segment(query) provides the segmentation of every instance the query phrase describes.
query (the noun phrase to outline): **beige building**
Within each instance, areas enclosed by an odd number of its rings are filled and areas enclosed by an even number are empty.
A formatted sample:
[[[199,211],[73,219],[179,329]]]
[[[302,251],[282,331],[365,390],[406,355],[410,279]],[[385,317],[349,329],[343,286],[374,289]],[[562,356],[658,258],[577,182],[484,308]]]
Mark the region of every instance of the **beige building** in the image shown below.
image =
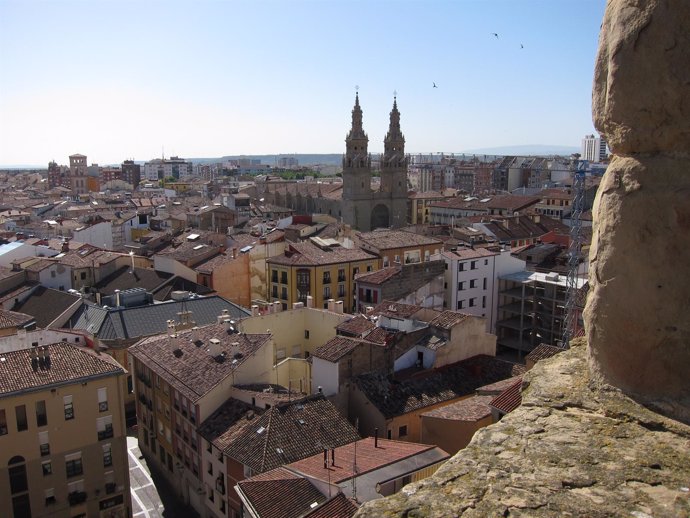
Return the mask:
[[[57,343],[46,346],[0,353],[0,512],[9,518],[72,517],[124,518],[131,515],[130,490],[122,387],[125,370],[109,356],[64,343]]]

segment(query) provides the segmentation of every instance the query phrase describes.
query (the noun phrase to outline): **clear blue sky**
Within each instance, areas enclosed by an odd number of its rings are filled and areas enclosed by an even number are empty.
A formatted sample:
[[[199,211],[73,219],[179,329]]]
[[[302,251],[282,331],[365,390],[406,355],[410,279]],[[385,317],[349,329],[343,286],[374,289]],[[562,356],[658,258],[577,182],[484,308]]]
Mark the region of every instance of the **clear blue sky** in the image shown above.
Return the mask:
[[[407,152],[453,152],[486,147],[533,144],[579,146],[583,136],[594,131],[591,120],[591,88],[598,35],[606,0],[561,0],[339,1],[335,0],[207,1],[0,0],[0,164],[46,164],[51,159],[67,164],[70,153],[86,154],[90,163],[119,163],[124,159],[147,160],[165,154],[186,157],[213,157],[236,154],[304,153],[342,153],[357,84],[372,152],[381,151],[394,90],[397,94]]]

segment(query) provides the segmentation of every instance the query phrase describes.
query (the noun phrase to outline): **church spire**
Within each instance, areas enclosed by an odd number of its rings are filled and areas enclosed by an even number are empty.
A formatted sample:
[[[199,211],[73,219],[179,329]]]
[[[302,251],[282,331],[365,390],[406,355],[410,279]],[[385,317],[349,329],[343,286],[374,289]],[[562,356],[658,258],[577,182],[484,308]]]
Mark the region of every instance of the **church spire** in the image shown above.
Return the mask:
[[[404,152],[404,137],[402,134],[400,127],[400,114],[397,107],[397,96],[394,96],[394,100],[393,107],[390,113],[390,118],[389,129],[384,141],[384,146],[386,151],[393,151]]]
[[[352,124],[351,129],[347,137],[348,140],[357,139],[367,139],[366,135],[363,129],[363,116],[361,108],[359,103],[358,92],[356,94],[356,98],[354,107],[352,111]]]

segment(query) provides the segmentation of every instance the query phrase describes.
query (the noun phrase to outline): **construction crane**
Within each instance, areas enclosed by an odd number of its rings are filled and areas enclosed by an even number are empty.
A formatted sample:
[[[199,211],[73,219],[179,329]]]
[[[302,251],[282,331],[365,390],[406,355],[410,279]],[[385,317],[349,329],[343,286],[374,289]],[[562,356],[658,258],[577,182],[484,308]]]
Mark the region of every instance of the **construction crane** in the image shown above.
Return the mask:
[[[584,209],[585,187],[585,174],[588,164],[587,160],[581,160],[576,156],[572,161],[573,175],[573,195],[570,218],[571,225],[570,230],[570,243],[568,253],[568,272],[566,284],[566,295],[565,318],[563,322],[561,348],[568,349],[571,338],[577,335],[578,329],[578,319],[579,313],[577,305],[578,295],[578,273],[581,260],[582,236],[582,224],[581,217]]]

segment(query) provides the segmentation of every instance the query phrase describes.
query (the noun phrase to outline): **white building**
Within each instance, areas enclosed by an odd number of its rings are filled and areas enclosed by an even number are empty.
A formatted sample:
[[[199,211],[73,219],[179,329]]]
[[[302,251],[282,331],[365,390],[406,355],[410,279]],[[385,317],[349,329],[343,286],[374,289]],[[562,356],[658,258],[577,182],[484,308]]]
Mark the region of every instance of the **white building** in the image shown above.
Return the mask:
[[[587,135],[582,141],[582,150],[581,157],[583,160],[587,160],[591,162],[600,162],[607,158],[609,154],[609,152],[606,141],[603,137],[596,137],[593,135]]]
[[[494,252],[484,248],[463,248],[452,251],[446,251],[441,254],[446,263],[445,279],[446,293],[445,301],[447,309],[456,310],[469,314],[486,318],[486,330],[491,333],[495,333],[497,317],[498,293],[498,277],[512,273],[521,271],[525,269],[525,261],[512,257],[509,249]]]
[[[143,167],[142,176],[143,179],[155,181],[169,177],[173,177],[176,179],[183,179],[194,175],[194,170],[192,162],[188,162],[183,159],[175,156],[168,159],[155,159],[145,163]]]

